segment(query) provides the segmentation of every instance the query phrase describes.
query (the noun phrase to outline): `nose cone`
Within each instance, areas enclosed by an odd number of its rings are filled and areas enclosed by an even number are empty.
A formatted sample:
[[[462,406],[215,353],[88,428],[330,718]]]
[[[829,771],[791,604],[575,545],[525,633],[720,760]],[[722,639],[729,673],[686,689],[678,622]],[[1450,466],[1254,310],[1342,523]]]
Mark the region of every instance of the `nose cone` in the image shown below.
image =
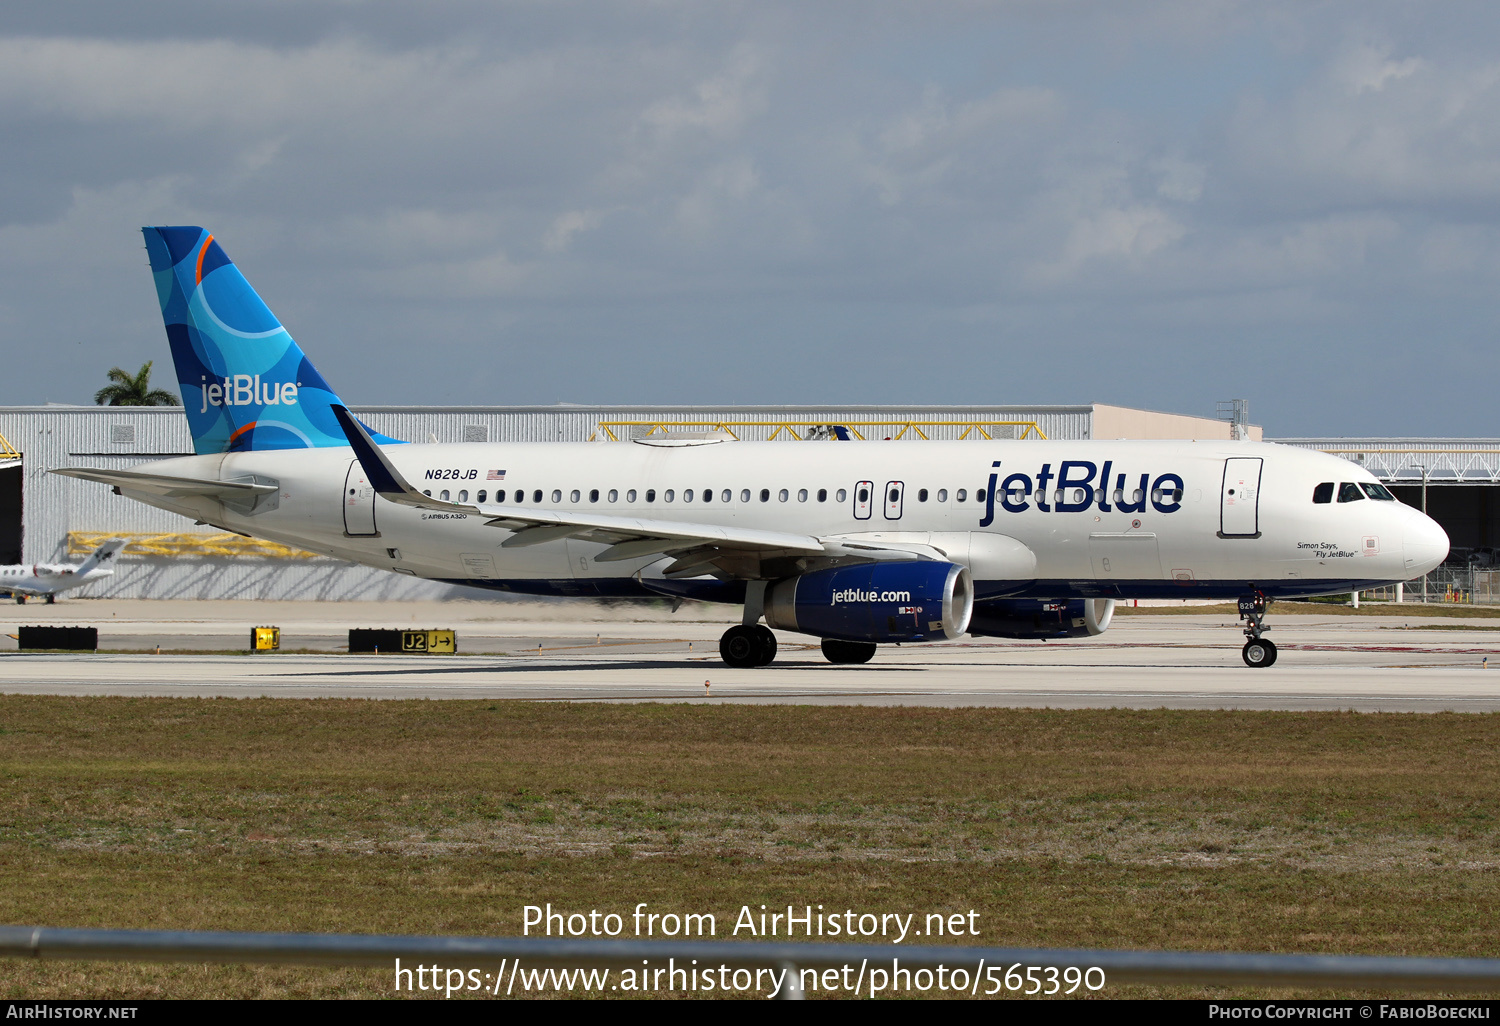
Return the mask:
[[[1442,527],[1424,513],[1416,512],[1405,524],[1402,537],[1405,571],[1411,578],[1433,571],[1447,556],[1449,551],[1449,539]]]

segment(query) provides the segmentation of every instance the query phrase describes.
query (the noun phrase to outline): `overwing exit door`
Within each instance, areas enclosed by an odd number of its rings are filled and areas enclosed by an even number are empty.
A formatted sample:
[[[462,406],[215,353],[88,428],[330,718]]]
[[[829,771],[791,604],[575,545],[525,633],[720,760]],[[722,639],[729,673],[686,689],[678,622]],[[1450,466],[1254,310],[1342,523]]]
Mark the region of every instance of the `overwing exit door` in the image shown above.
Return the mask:
[[[903,509],[904,483],[899,481],[887,482],[884,491],[884,517],[889,520],[898,520],[902,517]]]
[[[1221,524],[1220,533],[1222,537],[1255,537],[1259,535],[1258,510],[1260,484],[1263,462],[1262,458],[1230,458],[1225,461],[1225,467],[1221,489]]]
[[[368,481],[358,459],[350,462],[347,473],[343,496],[343,509],[345,533],[350,536],[378,536],[375,521],[375,491]]]
[[[874,500],[874,487],[871,481],[859,481],[855,487],[854,498],[854,518],[860,520],[869,520],[872,512],[872,504]]]

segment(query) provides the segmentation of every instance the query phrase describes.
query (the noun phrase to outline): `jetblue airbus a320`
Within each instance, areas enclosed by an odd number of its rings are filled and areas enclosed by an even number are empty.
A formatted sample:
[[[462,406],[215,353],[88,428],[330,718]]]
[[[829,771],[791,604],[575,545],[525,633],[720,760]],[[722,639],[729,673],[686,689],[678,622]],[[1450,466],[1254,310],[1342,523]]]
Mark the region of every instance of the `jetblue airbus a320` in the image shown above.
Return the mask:
[[[149,470],[55,470],[115,487],[122,495],[220,527],[379,568],[445,582],[537,595],[683,597],[743,605],[743,620],[724,634],[720,653],[731,666],[765,665],[776,656],[775,629],[819,637],[831,663],[865,662],[881,643],[933,642],[971,636],[1072,639],[1104,632],[1119,599],[1206,598],[1238,600],[1245,628],[1244,662],[1255,668],[1273,664],[1277,648],[1263,636],[1267,601],[1347,592],[1402,582],[1434,569],[1448,554],[1448,538],[1436,522],[1400,502],[1367,471],[1339,458],[1303,449],[1248,442],[1027,441],[793,444],[666,436],[619,443],[406,444],[381,436],[354,418],[212,236],[196,226],[143,229],[196,455],[152,464]]]

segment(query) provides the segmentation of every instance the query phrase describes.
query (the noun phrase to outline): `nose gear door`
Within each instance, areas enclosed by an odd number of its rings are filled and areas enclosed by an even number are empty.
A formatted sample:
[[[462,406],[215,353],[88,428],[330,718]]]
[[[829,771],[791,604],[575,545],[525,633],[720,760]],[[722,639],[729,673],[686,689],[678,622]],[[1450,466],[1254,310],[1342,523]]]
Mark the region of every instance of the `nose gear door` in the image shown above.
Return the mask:
[[[343,496],[343,509],[345,534],[349,536],[378,536],[375,521],[375,490],[369,482],[357,459],[350,463],[347,473]]]
[[[1262,458],[1230,458],[1226,460],[1221,489],[1221,518],[1220,537],[1259,537],[1258,512],[1260,484],[1263,464]]]

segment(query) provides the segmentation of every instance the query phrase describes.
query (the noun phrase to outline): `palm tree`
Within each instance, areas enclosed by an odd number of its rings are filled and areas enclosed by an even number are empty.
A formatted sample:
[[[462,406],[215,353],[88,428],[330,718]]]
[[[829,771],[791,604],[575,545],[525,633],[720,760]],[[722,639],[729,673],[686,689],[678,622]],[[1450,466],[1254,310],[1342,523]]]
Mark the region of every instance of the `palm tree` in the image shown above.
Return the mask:
[[[147,361],[138,374],[132,376],[119,367],[112,368],[106,376],[115,383],[101,388],[94,396],[96,404],[114,406],[181,406],[179,398],[171,392],[160,389],[150,389],[150,375],[153,361]]]

